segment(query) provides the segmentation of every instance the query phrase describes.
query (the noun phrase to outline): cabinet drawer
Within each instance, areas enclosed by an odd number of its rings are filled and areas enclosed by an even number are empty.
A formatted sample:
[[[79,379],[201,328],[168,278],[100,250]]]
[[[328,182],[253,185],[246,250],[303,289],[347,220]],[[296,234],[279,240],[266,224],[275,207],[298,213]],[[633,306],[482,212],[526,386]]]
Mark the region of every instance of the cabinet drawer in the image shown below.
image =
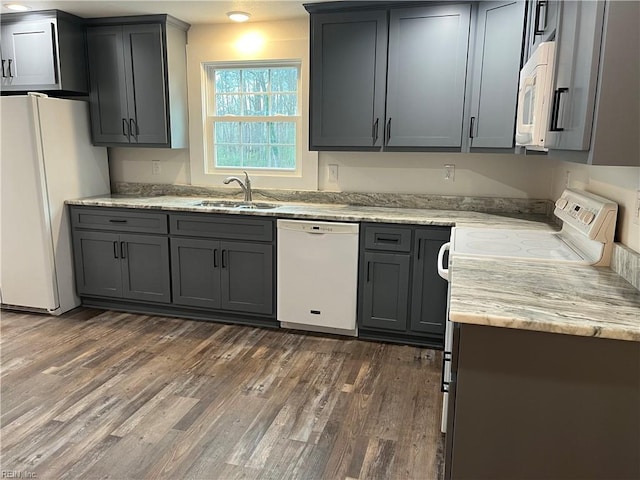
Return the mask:
[[[167,215],[162,213],[137,212],[129,210],[116,210],[108,207],[100,208],[71,207],[71,211],[72,227],[79,228],[97,230],[107,230],[123,232],[132,232],[166,234],[168,232]]]
[[[176,235],[200,237],[208,237],[224,239],[232,239],[262,241],[273,241],[273,220],[256,219],[238,216],[226,216],[203,214],[179,214],[170,216],[170,231],[172,235]]]
[[[370,225],[365,225],[365,249],[401,252],[409,252],[411,248],[411,238],[412,230],[409,228],[401,228]]]

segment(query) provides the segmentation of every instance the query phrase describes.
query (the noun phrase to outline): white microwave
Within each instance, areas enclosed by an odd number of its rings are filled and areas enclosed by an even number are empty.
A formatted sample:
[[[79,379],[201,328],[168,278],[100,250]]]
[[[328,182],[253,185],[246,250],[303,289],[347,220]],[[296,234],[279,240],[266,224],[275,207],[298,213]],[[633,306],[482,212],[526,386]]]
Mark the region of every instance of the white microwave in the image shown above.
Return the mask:
[[[545,144],[546,135],[550,120],[552,91],[553,87],[555,47],[555,42],[543,42],[537,48],[521,70],[519,80],[518,102],[516,124],[516,145],[523,146],[529,149],[546,151]]]

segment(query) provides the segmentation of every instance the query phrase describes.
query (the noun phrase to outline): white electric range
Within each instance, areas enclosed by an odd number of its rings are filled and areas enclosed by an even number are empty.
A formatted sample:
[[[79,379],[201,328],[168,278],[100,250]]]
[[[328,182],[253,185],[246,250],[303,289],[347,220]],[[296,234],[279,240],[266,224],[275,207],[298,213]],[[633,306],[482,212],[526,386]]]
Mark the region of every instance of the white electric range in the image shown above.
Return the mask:
[[[555,204],[554,215],[563,222],[562,230],[558,232],[546,232],[526,230],[460,227],[453,227],[450,241],[441,247],[438,257],[438,274],[449,282],[449,268],[443,266],[444,255],[449,250],[449,258],[459,256],[481,258],[495,258],[524,260],[532,262],[548,262],[606,266],[610,265],[618,207],[616,203],[599,196],[575,189],[566,189]],[[448,385],[451,380],[451,361],[453,338],[453,326],[448,317],[447,309],[443,362],[442,389],[444,393],[441,432],[446,433],[446,424],[448,397]]]

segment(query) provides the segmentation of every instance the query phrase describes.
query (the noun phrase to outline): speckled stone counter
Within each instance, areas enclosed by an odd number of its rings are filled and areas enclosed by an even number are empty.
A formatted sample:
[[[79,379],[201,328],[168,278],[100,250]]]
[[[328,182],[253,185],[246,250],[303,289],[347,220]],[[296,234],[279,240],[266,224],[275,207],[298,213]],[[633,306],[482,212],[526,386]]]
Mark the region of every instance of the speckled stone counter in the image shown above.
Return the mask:
[[[451,268],[451,319],[456,322],[614,339],[640,341],[640,292],[610,269],[552,263],[536,263],[508,260],[453,257]],[[556,230],[546,214],[535,213],[485,213],[472,211],[358,206],[338,204],[282,203],[272,210],[242,210],[200,206],[203,197],[169,196],[155,196],[145,197],[120,195],[68,200],[67,204],[90,206],[239,215],[255,215],[281,218],[355,222],[374,222],[403,224],[531,229],[552,231]]]
[[[454,257],[450,265],[451,289],[450,318],[454,322],[623,340],[640,341],[640,292],[614,272],[607,268],[551,263],[534,263],[522,261]]]
[[[277,208],[266,210],[240,210],[232,208],[209,207],[198,205],[203,201],[203,197],[165,196],[142,197],[122,195],[112,195],[74,200],[68,200],[67,204],[76,205],[174,211],[183,211],[218,214],[243,215],[253,215],[293,219],[306,219],[351,222],[371,222],[405,224],[450,226],[457,225],[480,226],[490,226],[496,228],[555,229],[548,221],[547,215],[534,213],[530,214],[514,213],[487,213],[468,211],[358,206],[339,204],[285,203],[273,203]],[[211,201],[216,199],[206,198]]]

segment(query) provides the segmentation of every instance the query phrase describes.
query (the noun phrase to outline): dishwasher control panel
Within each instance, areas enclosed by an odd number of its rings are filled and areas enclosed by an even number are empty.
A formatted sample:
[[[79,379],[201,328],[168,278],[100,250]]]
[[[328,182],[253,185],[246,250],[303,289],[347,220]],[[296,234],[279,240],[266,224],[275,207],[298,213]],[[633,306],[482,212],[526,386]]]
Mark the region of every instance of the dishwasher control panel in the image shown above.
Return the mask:
[[[277,222],[278,229],[290,230],[314,234],[340,234],[357,233],[359,229],[359,225],[356,223],[351,224],[347,223],[317,222],[311,221],[289,220],[279,219]]]

